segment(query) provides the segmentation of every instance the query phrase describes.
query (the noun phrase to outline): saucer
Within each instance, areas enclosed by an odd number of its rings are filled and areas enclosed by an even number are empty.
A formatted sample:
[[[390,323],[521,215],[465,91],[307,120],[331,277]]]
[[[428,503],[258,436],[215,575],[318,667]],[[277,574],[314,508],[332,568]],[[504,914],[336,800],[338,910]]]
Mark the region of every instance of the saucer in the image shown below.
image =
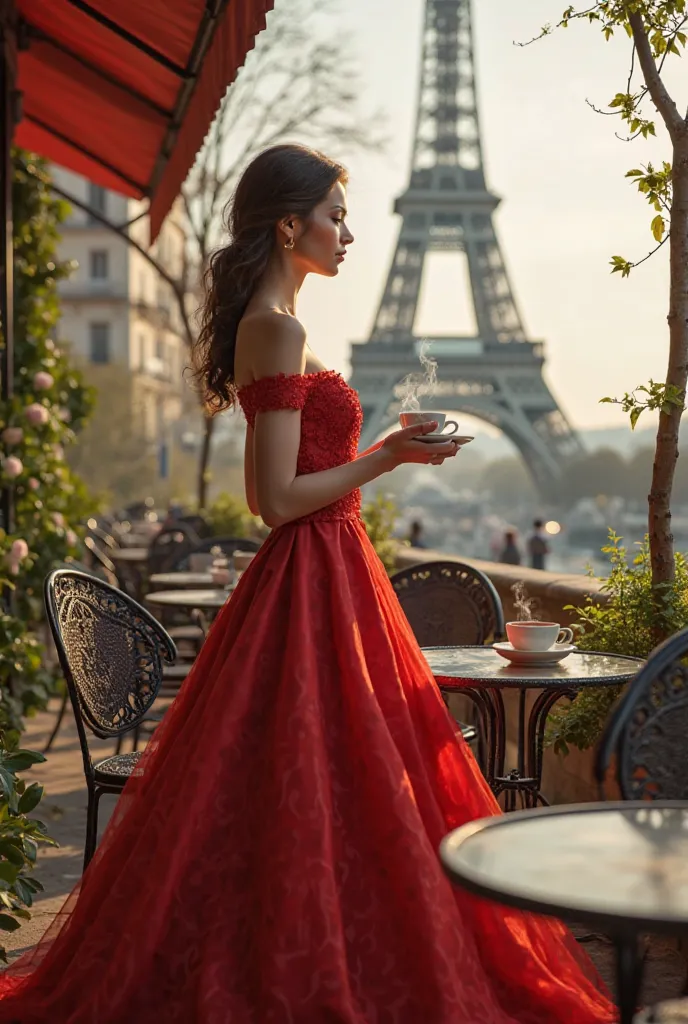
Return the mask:
[[[492,645],[494,650],[501,656],[515,665],[525,667],[545,666],[557,664],[577,650],[576,645],[563,644],[556,648],[543,651],[526,651],[518,650],[508,642],[499,642]]]
[[[433,433],[420,436],[414,439],[426,443],[441,443],[450,440],[455,441],[460,447],[474,439],[474,436],[462,436],[455,434],[449,434]]]

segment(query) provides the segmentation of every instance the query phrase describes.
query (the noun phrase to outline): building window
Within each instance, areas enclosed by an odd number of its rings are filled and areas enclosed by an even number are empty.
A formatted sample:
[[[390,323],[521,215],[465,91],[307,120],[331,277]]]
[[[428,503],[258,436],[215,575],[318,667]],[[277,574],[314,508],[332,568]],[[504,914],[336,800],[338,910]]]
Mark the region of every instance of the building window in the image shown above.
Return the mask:
[[[108,252],[105,250],[92,250],[89,255],[90,259],[90,275],[91,279],[104,280],[108,278],[109,274],[109,267]]]
[[[89,182],[89,186],[88,205],[95,211],[105,216],[107,212],[107,191],[101,186]],[[99,223],[93,216],[89,216],[90,223]]]
[[[90,355],[92,363],[101,364],[106,364],[110,362],[110,324],[106,322],[95,322],[90,324]]]

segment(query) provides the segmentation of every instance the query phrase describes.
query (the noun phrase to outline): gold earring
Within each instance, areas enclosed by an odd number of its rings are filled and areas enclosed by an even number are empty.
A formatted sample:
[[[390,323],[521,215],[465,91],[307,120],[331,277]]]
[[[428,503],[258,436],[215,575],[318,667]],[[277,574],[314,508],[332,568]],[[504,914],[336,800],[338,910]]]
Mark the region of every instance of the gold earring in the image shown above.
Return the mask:
[[[288,241],[284,243],[284,248],[289,250],[293,250],[295,242],[293,235]]]

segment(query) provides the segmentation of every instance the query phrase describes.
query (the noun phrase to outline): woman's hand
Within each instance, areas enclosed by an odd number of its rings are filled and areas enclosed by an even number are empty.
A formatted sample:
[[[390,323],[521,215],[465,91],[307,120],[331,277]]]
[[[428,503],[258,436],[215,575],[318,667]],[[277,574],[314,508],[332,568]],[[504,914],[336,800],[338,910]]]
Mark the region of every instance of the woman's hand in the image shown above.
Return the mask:
[[[416,439],[421,435],[436,432],[438,425],[435,421],[413,425],[396,431],[386,437],[383,442],[379,451],[391,463],[390,468],[405,463],[414,463],[438,465],[442,464],[445,459],[453,457],[457,454],[459,447],[457,443],[448,436],[447,442],[425,443]]]

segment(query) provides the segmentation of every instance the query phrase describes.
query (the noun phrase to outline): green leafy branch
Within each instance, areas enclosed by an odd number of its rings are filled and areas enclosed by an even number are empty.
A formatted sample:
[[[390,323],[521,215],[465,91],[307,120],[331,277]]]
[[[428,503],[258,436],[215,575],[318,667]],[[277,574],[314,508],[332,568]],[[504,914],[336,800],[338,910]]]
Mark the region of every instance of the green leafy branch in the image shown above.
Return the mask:
[[[658,410],[668,415],[674,408],[678,408],[682,411],[685,407],[685,394],[676,385],[661,383],[650,379],[649,384],[638,386],[634,391],[625,393],[621,399],[609,397],[600,398],[600,403],[616,404],[621,405],[624,412],[629,414],[632,429],[634,429],[641,414],[646,410]],[[642,400],[637,397],[639,391],[648,397]]]
[[[24,780],[17,777],[17,773],[29,769],[35,764],[46,761],[42,754],[19,748],[20,733],[14,729],[0,733],[0,931],[11,932],[19,928],[22,920],[28,920],[35,895],[43,891],[43,885],[32,876],[40,844],[54,846],[58,845],[47,834],[46,826],[41,822],[28,816],[39,804],[43,795],[43,787],[36,783],[26,784]],[[0,960],[7,962],[7,953],[0,943]]]
[[[628,127],[631,135],[624,140],[631,141],[641,135],[645,139],[656,134],[655,121],[643,114],[642,105],[649,93],[672,134],[683,128],[683,121],[662,83],[661,75],[665,61],[670,54],[680,56],[688,40],[688,35],[683,30],[687,20],[685,0],[599,0],[588,7],[579,9],[573,4],[565,9],[558,23],[545,25],[537,37],[522,45],[527,45],[551,34],[557,28],[568,28],[573,21],[581,20],[599,25],[606,41],[621,28],[633,42],[626,90],[617,92],[604,110],[590,104],[597,113],[619,117]],[[670,235],[663,213],[670,213],[672,192],[672,165],[664,161],[661,171],[649,165],[644,169],[631,169],[626,176],[635,179],[640,192],[644,193],[656,212],[650,226],[657,245],[643,258],[634,262],[620,256],[613,256],[610,261],[613,272],[627,278],[632,269],[649,259],[665,242]],[[643,67],[644,79],[638,88],[633,87],[637,62]]]
[[[636,262],[629,261],[621,256],[613,256],[610,261],[613,273],[621,273],[622,277],[628,277],[631,270],[647,260],[665,243],[670,236],[663,213],[670,213],[672,198],[672,165],[664,160],[660,171],[650,163],[644,169],[635,168],[628,171],[625,176],[635,179],[638,191],[646,196],[648,202],[656,212],[651,222],[650,227],[653,237],[658,244],[642,259]]]

